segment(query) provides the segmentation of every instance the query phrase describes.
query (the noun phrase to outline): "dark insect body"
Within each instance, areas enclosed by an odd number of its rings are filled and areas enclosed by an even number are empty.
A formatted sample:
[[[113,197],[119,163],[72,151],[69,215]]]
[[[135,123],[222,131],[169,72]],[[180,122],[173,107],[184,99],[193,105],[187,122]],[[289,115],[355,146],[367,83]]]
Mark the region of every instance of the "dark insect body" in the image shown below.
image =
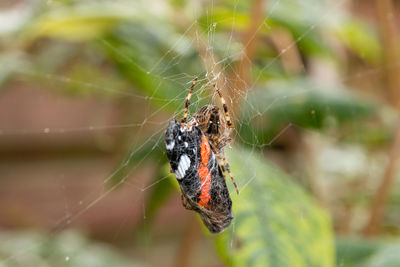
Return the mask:
[[[185,208],[196,211],[200,216],[203,222],[211,233],[219,233],[229,226],[233,218],[232,207],[232,202],[230,198],[228,189],[222,171],[206,137],[197,125],[183,125],[175,121],[171,121],[168,126],[165,139],[167,151],[167,155],[170,162],[172,172],[175,173],[176,178],[180,186],[182,194],[182,202]]]
[[[219,233],[229,226],[233,218],[232,205],[225,179],[225,172],[228,172],[236,189],[237,193],[239,193],[236,183],[231,173],[229,165],[224,154],[224,147],[231,142],[230,133],[232,129],[232,125],[226,103],[219,90],[214,86],[219,96],[223,106],[223,111],[214,105],[207,105],[198,110],[187,123],[188,108],[193,88],[197,80],[197,77],[193,83],[186,99],[184,115],[180,123],[174,120],[170,122],[167,128],[165,139],[167,154],[171,166],[171,170],[175,175],[181,189],[182,195],[182,202],[185,208],[196,211],[200,216],[203,222],[212,233]]]

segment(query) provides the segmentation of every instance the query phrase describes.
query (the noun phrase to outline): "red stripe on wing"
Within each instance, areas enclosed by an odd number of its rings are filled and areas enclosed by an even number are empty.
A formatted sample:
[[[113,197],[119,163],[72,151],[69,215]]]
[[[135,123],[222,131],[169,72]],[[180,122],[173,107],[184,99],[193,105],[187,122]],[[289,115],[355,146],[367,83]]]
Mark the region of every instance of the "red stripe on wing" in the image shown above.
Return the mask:
[[[201,152],[201,163],[199,167],[198,173],[201,179],[201,192],[200,199],[198,203],[199,205],[204,207],[208,207],[208,203],[210,199],[210,195],[209,193],[211,186],[211,174],[208,168],[207,168],[211,152],[210,146],[206,137],[203,134],[202,140],[200,152]]]

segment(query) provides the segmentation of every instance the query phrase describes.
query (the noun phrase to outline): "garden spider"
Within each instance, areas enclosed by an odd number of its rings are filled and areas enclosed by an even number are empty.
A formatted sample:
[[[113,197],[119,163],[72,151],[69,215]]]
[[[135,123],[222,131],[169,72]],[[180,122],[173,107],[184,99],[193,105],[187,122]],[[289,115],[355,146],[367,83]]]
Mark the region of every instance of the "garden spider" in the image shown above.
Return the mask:
[[[190,119],[188,125],[198,125],[201,130],[208,140],[212,150],[215,154],[225,179],[226,177],[225,172],[227,171],[235,187],[237,193],[239,194],[238,188],[230,169],[229,163],[226,159],[224,151],[224,147],[229,144],[232,140],[229,136],[232,130],[232,123],[228,112],[228,108],[224,99],[219,89],[218,89],[215,84],[213,86],[220,98],[223,107],[223,111],[217,106],[210,104],[204,106],[197,111],[193,115]],[[185,125],[188,115],[188,109],[193,89],[197,81],[196,77],[193,82],[186,100],[184,114],[181,123]]]

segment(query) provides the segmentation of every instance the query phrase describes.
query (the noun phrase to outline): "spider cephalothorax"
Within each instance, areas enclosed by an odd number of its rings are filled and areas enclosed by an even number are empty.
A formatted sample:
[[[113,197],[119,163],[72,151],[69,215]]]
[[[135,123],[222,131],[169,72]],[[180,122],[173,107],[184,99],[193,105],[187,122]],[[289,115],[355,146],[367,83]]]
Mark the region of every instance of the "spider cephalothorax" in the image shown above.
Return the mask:
[[[191,119],[192,123],[197,120],[198,125],[208,139],[211,145],[214,152],[217,153],[221,152],[224,146],[230,143],[232,139],[229,137],[231,130],[228,126],[223,112],[217,106],[209,104],[204,106],[196,112]]]

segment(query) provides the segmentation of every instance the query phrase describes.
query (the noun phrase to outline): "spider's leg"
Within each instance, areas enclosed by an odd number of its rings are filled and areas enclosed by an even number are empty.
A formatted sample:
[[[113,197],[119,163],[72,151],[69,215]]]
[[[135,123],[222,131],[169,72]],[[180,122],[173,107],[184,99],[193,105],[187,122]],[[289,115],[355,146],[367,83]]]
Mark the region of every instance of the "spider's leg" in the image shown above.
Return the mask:
[[[226,172],[223,162],[219,161],[218,160],[218,164],[221,169],[224,179],[226,179],[226,175],[225,172]]]
[[[181,198],[182,204],[185,208],[189,210],[193,210],[192,206],[190,205],[188,200],[184,194],[181,194]]]
[[[233,183],[236,190],[237,194],[239,194],[239,190],[235,180],[231,172],[229,163],[228,162],[226,159],[225,155],[222,151],[222,155],[221,160],[218,161],[219,166],[220,165],[224,178],[226,178],[225,173],[225,171],[227,171]]]
[[[235,180],[231,172],[229,164],[226,159],[224,155],[224,162],[225,168],[227,171],[235,187],[237,194],[239,194],[239,190]]]
[[[226,104],[226,102],[222,95],[222,94],[218,88],[217,88],[215,84],[213,86],[217,92],[220,98],[220,100],[223,106],[225,117],[225,119],[227,123],[228,129],[231,129],[233,125],[228,112],[228,108]]]
[[[189,102],[192,95],[193,88],[195,84],[197,81],[197,77],[196,77],[193,82],[188,95],[186,99],[185,106],[184,114],[182,119],[181,121],[182,123],[186,123],[186,120],[188,113]]]

